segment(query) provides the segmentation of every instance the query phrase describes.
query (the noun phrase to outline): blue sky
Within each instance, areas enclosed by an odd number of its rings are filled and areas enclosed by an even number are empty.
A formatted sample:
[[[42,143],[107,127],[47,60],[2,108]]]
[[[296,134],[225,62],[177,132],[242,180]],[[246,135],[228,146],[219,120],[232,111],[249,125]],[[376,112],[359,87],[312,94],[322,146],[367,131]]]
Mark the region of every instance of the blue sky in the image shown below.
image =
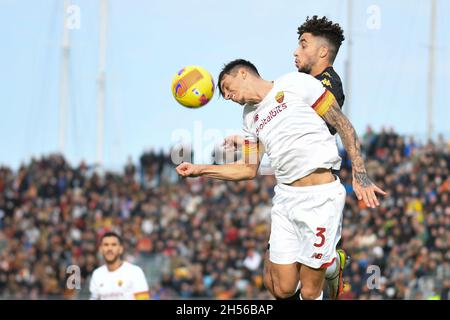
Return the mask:
[[[224,63],[236,58],[245,58],[255,63],[264,78],[273,79],[294,69],[292,54],[297,44],[297,28],[308,15],[325,15],[342,25],[348,38],[346,1],[336,0],[307,1],[293,0],[270,1],[266,0],[239,0],[217,1],[109,0],[106,64],[106,101],[104,155],[104,167],[119,168],[131,155],[136,162],[142,151],[153,148],[166,150],[176,142],[175,136],[182,132],[196,138],[197,147],[206,152],[224,136],[232,132],[240,133],[242,106],[218,98],[217,94],[209,104],[198,110],[186,109],[177,104],[170,93],[171,77],[183,66],[197,64],[207,69],[216,77]],[[353,14],[351,90],[349,96],[350,119],[361,136],[368,124],[377,129],[391,126],[401,133],[426,138],[427,75],[430,16],[430,2],[422,0],[353,1]],[[58,150],[59,92],[62,36],[64,13],[62,0],[0,0],[0,38],[3,42],[0,52],[0,163],[16,168],[22,162],[28,161],[32,157]],[[69,31],[71,40],[68,113],[65,154],[73,165],[83,159],[90,163],[95,161],[99,11],[98,0],[72,0],[71,4],[80,8],[80,28]],[[434,83],[434,130],[450,138],[449,84],[450,76],[450,23],[444,14],[450,12],[450,1],[437,0],[437,44]],[[348,40],[345,40],[334,65],[346,88],[345,64],[348,52]],[[374,8],[380,12],[378,25],[371,24]]]

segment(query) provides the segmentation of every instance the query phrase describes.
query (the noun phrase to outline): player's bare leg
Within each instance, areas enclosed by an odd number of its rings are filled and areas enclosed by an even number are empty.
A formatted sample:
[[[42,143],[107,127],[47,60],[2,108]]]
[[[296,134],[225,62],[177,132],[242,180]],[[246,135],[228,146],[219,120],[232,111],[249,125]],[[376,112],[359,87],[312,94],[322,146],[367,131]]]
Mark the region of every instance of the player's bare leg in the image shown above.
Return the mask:
[[[286,299],[292,297],[296,293],[298,284],[300,279],[300,263],[284,264],[278,264],[268,261],[267,265],[269,265],[270,275],[272,282],[273,295],[278,299]]]
[[[265,256],[264,259],[264,265],[263,278],[265,287],[268,289],[271,294],[275,297],[273,281],[271,273],[271,263],[269,259],[269,250],[266,250]]]
[[[316,299],[321,300],[323,295],[322,291],[325,281],[325,274],[326,270],[325,268],[319,269],[314,269],[307,266],[303,264],[300,269],[300,280],[302,285],[301,287],[300,298],[304,300],[312,300]]]

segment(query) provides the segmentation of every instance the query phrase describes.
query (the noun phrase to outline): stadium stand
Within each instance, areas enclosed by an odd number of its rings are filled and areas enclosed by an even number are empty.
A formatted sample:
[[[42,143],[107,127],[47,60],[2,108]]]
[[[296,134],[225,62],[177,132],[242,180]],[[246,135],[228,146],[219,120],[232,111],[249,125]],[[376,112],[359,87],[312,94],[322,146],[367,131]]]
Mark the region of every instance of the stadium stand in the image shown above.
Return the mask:
[[[120,232],[125,240],[126,259],[143,267],[149,281],[152,299],[206,298],[229,299],[272,299],[262,282],[262,263],[268,237],[271,202],[275,180],[272,175],[263,175],[252,181],[226,182],[204,179],[179,179],[168,154],[150,151],[142,155],[139,167],[129,162],[122,173],[99,173],[84,163],[72,168],[61,155],[51,155],[32,160],[15,172],[5,167],[0,168],[0,299],[86,299],[89,276],[101,262],[97,253],[97,242],[101,234],[109,230]],[[342,152],[343,163],[340,176],[347,190],[341,245],[352,255],[352,262],[346,270],[347,287],[342,299],[450,299],[450,147],[443,139],[423,145],[398,135],[392,129],[376,133],[368,129],[362,140],[369,172],[377,184],[389,193],[378,209],[368,209],[353,196],[348,157]],[[79,266],[81,274],[81,290],[66,288],[69,265]]]

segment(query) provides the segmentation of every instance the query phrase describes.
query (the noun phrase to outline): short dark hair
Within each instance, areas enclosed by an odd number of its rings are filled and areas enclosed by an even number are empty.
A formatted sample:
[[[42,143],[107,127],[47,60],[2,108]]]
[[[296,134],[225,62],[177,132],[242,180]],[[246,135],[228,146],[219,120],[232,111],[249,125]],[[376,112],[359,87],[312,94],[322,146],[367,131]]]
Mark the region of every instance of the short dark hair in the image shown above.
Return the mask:
[[[120,245],[122,245],[122,239],[120,235],[114,232],[107,232],[105,233],[101,236],[100,243],[102,243],[103,239],[107,237],[114,237],[118,239]]]
[[[259,73],[257,69],[254,64],[249,61],[242,59],[236,59],[224,65],[221,72],[220,73],[218,79],[218,85],[219,91],[221,96],[223,96],[222,88],[221,87],[221,82],[224,76],[228,74],[234,74],[234,73],[239,67],[243,67],[259,76]]]
[[[319,18],[316,14],[310,19],[308,15],[305,21],[298,29],[299,40],[303,33],[310,33],[315,36],[323,37],[334,47],[334,51],[332,50],[330,57],[330,62],[334,62],[335,59],[341,45],[345,38],[343,34],[343,30],[338,23],[334,23],[326,17]]]

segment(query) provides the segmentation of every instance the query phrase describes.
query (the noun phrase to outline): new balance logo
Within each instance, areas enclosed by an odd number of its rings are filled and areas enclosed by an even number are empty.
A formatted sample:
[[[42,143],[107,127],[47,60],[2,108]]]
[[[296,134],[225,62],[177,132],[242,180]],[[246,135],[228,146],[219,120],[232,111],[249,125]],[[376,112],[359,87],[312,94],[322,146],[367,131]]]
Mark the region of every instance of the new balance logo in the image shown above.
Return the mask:
[[[313,258],[318,259],[322,259],[323,255],[324,254],[318,253],[312,253],[314,254],[310,257]]]

